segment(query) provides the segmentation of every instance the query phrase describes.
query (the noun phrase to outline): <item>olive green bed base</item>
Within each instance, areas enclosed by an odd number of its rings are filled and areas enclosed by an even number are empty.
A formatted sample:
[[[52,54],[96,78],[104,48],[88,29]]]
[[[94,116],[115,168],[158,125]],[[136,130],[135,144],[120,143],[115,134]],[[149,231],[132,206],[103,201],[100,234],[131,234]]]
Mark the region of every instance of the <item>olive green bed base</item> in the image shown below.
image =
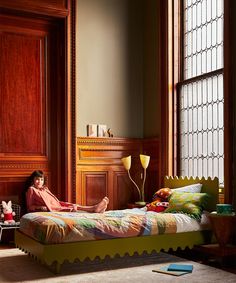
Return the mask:
[[[179,233],[148,236],[125,238],[110,239],[93,241],[84,241],[71,243],[57,244],[43,244],[38,242],[17,230],[15,232],[15,243],[17,247],[34,258],[36,260],[44,264],[57,273],[60,272],[62,264],[66,261],[72,263],[78,260],[83,261],[87,258],[93,260],[97,257],[103,259],[107,256],[114,258],[116,255],[123,256],[127,254],[131,256],[135,253],[141,254],[146,251],[149,254],[154,251],[158,252],[163,251],[167,251],[170,249],[176,250],[178,248],[184,249],[187,247],[191,249],[195,245],[199,245],[212,242],[212,231],[199,231]],[[218,179],[211,180],[209,177],[208,179],[178,178],[166,177],[164,181],[164,186],[166,187],[175,188],[195,183],[203,183],[202,192],[208,192],[212,197],[208,209],[211,211],[215,209],[215,205],[218,201]]]
[[[60,273],[61,265],[66,261],[72,263],[78,260],[83,261],[87,258],[94,260],[97,256],[102,259],[109,255],[112,259],[116,255],[123,256],[127,254],[131,256],[136,252],[140,255],[144,252],[150,254],[154,251],[159,252],[162,250],[167,252],[171,247],[174,251],[178,248],[185,249],[186,247],[193,248],[193,246],[211,242],[211,238],[212,234],[211,231],[205,231],[189,232],[173,234],[169,234],[150,236],[111,239],[94,241],[86,241],[62,244],[54,244],[46,245],[38,242],[22,233],[18,229],[15,232],[15,242],[17,247],[34,258],[34,259],[47,266],[56,273]]]

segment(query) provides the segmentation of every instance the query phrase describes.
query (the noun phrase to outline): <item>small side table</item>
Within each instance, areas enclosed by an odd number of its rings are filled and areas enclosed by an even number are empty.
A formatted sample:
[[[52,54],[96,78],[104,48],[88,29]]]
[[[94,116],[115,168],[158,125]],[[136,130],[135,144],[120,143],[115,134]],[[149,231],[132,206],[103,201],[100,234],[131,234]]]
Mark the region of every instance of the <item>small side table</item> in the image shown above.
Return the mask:
[[[5,224],[2,222],[0,222],[0,242],[1,242],[3,231],[4,230],[15,229],[19,229],[20,227],[20,222],[16,222],[12,224]]]
[[[220,214],[214,213],[210,213],[209,218],[211,223],[212,229],[216,238],[217,242],[216,244],[211,244],[198,246],[197,249],[207,254],[212,255],[217,257],[221,257],[222,263],[224,262],[224,258],[231,256],[235,256],[236,254],[236,243],[234,242],[236,233],[236,216],[232,214],[233,215]]]
[[[236,229],[235,230],[236,223],[236,215],[232,214],[223,214],[211,213],[209,216],[212,227],[213,230],[220,247],[225,247],[229,244],[232,244],[234,233],[235,235]]]

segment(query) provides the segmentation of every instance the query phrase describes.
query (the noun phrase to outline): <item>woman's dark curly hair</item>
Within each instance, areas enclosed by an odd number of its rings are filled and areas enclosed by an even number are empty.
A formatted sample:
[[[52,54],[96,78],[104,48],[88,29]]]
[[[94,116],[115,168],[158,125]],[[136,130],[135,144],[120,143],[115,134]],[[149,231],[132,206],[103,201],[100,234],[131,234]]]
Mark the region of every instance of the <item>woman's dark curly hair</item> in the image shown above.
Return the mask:
[[[36,171],[33,171],[31,175],[27,178],[24,189],[22,198],[23,204],[23,211],[27,212],[25,211],[27,210],[26,206],[27,208],[26,201],[26,194],[30,186],[32,186],[34,183],[34,178],[41,177],[45,178],[44,179],[44,186],[46,183],[46,178],[43,172],[44,171],[38,170],[34,170]]]
[[[26,183],[26,190],[27,192],[28,188],[34,184],[34,178],[40,177],[41,179],[43,176],[44,180],[44,186],[46,182],[46,180],[45,176],[43,172],[44,171],[38,170],[37,170],[33,171],[33,172],[27,180]]]

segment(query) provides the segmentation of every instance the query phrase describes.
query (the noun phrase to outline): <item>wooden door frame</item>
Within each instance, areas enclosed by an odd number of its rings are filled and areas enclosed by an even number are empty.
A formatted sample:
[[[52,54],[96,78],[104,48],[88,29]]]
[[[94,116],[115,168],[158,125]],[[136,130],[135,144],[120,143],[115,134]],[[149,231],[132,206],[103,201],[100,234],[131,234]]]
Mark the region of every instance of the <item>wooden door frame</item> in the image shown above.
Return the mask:
[[[236,154],[235,139],[236,131],[235,127],[236,121],[236,112],[235,107],[236,101],[235,94],[236,90],[235,81],[236,58],[235,53],[236,42],[233,35],[236,22],[235,16],[236,14],[236,8],[235,1],[231,0],[224,0],[224,128],[225,126],[224,135],[224,148],[225,152],[224,165],[225,176],[224,193],[224,199],[225,203],[233,203],[236,210]]]
[[[66,40],[67,44],[67,72],[66,70],[67,78],[66,77],[67,84],[66,91],[67,95],[66,100],[66,121],[65,126],[66,124],[65,132],[66,130],[65,153],[65,162],[64,166],[65,174],[65,187],[66,199],[69,201],[75,201],[76,197],[76,18],[77,0],[68,0],[68,9],[70,12],[66,20],[67,32],[67,36]]]
[[[174,21],[173,13],[173,5],[174,5],[172,0],[166,1],[159,1],[159,12],[158,19],[159,33],[158,42],[160,42],[159,53],[159,79],[158,77],[159,85],[159,92],[161,95],[161,145],[160,149],[161,179],[161,183],[165,175],[172,176],[177,174],[177,166],[176,151],[177,149],[175,135],[176,137],[176,124],[174,115],[176,91],[175,85],[176,69],[172,63],[174,59],[174,54],[176,57],[176,52],[173,47],[174,42],[172,26],[172,21]]]
[[[56,116],[55,120],[60,119],[60,127],[58,131],[53,131],[57,134],[54,140],[57,151],[56,155],[49,168],[53,169],[55,164],[57,167],[55,175],[57,187],[56,190],[59,198],[62,197],[66,200],[72,201],[75,199],[76,183],[76,124],[75,113],[76,109],[75,104],[75,36],[76,25],[75,22],[76,4],[76,0],[57,0],[52,6],[51,1],[36,1],[32,0],[22,1],[14,0],[10,1],[4,0],[0,0],[1,14],[19,16],[27,20],[27,18],[38,18],[47,20],[50,23],[58,25],[59,29],[57,29],[55,38],[59,40],[59,48],[55,52],[58,54],[54,54],[58,67],[64,70],[58,71],[59,76],[57,79],[63,81],[58,85],[54,83],[56,87],[60,88],[58,92],[55,89],[56,102],[60,109],[56,109]],[[46,166],[40,167],[41,164],[36,160],[25,161],[19,160],[16,166],[12,161],[4,160],[4,155],[0,161],[0,167],[3,169],[0,175],[3,186],[16,186],[9,183],[13,181],[23,183],[33,170],[42,168],[47,170]],[[59,160],[59,166],[55,163]],[[58,32],[60,29],[62,33]]]

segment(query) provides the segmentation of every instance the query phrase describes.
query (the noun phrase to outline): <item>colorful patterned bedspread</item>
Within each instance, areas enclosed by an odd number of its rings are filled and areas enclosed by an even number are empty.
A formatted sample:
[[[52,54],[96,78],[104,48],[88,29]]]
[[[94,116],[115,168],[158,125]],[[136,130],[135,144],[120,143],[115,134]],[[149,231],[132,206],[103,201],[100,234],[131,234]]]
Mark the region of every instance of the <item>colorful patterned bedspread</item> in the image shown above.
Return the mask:
[[[141,209],[135,209],[116,210],[108,211],[104,213],[67,212],[42,212],[28,213],[21,218],[20,227],[20,231],[28,235],[38,241],[49,244],[93,240],[107,239],[125,237],[133,237],[151,235],[172,233],[176,233],[177,228],[176,221],[172,214],[160,214],[151,211],[147,212]]]

